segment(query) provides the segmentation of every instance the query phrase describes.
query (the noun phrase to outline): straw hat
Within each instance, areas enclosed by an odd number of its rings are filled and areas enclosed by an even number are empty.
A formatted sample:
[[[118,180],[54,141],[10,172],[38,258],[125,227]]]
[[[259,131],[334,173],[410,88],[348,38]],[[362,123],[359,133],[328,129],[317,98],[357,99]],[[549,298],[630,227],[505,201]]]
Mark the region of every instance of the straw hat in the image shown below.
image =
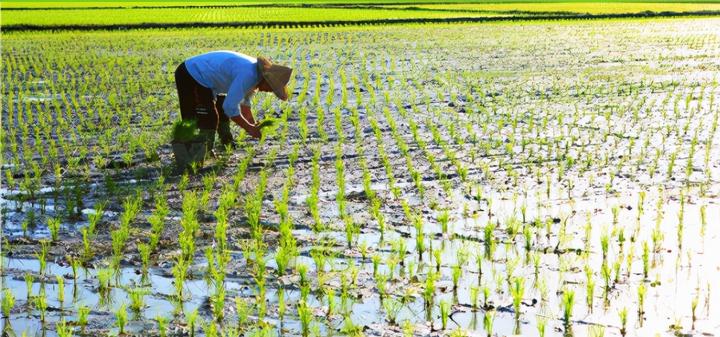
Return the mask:
[[[261,75],[270,86],[277,97],[284,101],[288,99],[288,94],[286,86],[288,83],[292,73],[292,69],[288,67],[274,64],[267,58],[263,57],[258,57],[258,69]]]

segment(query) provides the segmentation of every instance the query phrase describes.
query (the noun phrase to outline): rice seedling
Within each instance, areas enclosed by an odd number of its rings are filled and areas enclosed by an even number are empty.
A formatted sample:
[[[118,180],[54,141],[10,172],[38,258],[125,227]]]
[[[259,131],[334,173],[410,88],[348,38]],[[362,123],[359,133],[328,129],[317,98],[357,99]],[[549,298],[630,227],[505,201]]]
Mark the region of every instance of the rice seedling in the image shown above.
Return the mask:
[[[59,337],[72,337],[73,335],[73,328],[72,326],[67,324],[64,318],[60,322],[56,323],[56,332]]]
[[[61,219],[57,218],[49,218],[47,224],[48,228],[51,234],[51,238],[52,242],[56,242],[58,239],[60,228],[61,223]]]
[[[603,260],[604,262],[607,258],[608,251],[609,247],[609,243],[610,237],[606,230],[604,230],[603,229],[600,240]]]
[[[585,267],[586,281],[586,302],[589,312],[592,313],[593,309],[595,282],[594,275],[592,269],[588,266]]]
[[[540,337],[544,337],[546,333],[547,321],[545,318],[538,318],[537,323],[537,325],[538,333]]]
[[[700,236],[704,238],[706,230],[707,224],[707,206],[708,205],[704,204],[700,207],[700,215],[701,225],[700,232]]]
[[[60,309],[62,309],[64,301],[65,291],[64,281],[64,277],[60,275],[56,275],[57,287],[57,299],[59,303],[60,307]]]
[[[699,300],[699,293],[696,293],[693,297],[691,301],[692,324],[692,328],[695,329],[695,324],[697,320],[697,317],[696,312]]]
[[[302,337],[308,337],[310,334],[310,323],[312,319],[312,314],[310,309],[305,301],[300,301],[297,308],[298,313],[301,324]]]
[[[486,286],[485,285],[482,289],[483,291],[483,307],[485,308],[489,308],[489,302],[488,302],[490,295],[490,288]]]
[[[563,293],[562,300],[562,306],[563,318],[566,329],[567,330],[571,329],[572,325],[571,321],[574,305],[574,295],[575,295],[574,291],[570,289],[566,289]]]
[[[188,314],[186,319],[188,328],[189,328],[189,333],[191,337],[195,337],[195,331],[196,323],[199,317],[198,310],[196,309]]]
[[[3,291],[2,302],[2,309],[3,317],[5,318],[9,318],[11,310],[14,308],[15,303],[15,299],[14,295],[9,288],[5,288]]]
[[[463,273],[462,268],[461,270],[461,266],[458,262],[458,264],[453,265],[452,270],[453,291],[457,293],[458,285],[459,281]]]
[[[591,337],[604,337],[605,335],[605,327],[600,325],[593,325],[588,327],[589,333],[588,335]]]
[[[440,301],[439,306],[441,318],[442,330],[446,330],[447,326],[447,323],[450,312],[450,304],[448,301],[442,300],[444,301]]]
[[[87,228],[83,228],[81,231],[82,235],[83,251],[82,256],[83,262],[87,262],[91,260],[93,256],[93,253],[91,241],[90,236],[91,238],[90,230]]]
[[[90,312],[91,311],[89,307],[85,305],[83,305],[78,308],[77,313],[77,326],[78,324],[81,328],[81,332],[82,330],[83,334],[88,323],[88,320]]]
[[[45,321],[47,308],[48,306],[46,295],[44,291],[40,291],[38,295],[34,297],[34,304],[35,308],[39,309],[40,313],[40,319],[43,324]]]
[[[148,294],[148,290],[144,288],[137,287],[135,288],[131,288],[126,290],[128,297],[130,301],[130,309],[137,317],[145,307],[145,302],[144,297]]]
[[[432,272],[428,272],[427,274],[423,291],[423,296],[425,303],[426,311],[431,308],[434,301],[435,295],[435,282],[438,275]]]
[[[440,270],[442,263],[442,253],[443,251],[439,249],[437,249],[432,252],[435,262],[435,272],[439,274]]]
[[[520,277],[515,277],[511,283],[510,292],[512,297],[513,307],[515,315],[515,319],[518,320],[520,316],[520,304],[521,304],[525,289],[524,283],[525,279]]]
[[[620,332],[622,336],[625,336],[627,331],[627,309],[628,308],[624,307],[618,313],[620,319],[621,329],[620,327]]]
[[[24,280],[26,285],[26,291],[27,289],[26,296],[26,300],[27,302],[31,302],[32,294],[32,287],[34,280],[34,278],[32,274],[28,272],[25,272],[24,276]]]
[[[237,323],[239,327],[243,327],[249,323],[248,320],[251,313],[252,309],[245,299],[239,297],[235,297],[235,306],[237,317]]]
[[[488,337],[492,336],[493,331],[493,327],[495,315],[495,311],[494,310],[490,310],[485,312],[483,320],[483,325],[484,329],[486,332]]]
[[[494,251],[495,245],[494,237],[493,233],[495,229],[495,224],[491,222],[487,222],[489,223],[484,227],[484,238],[485,254],[488,258],[492,256]]]
[[[649,250],[647,241],[642,242],[642,251],[643,271],[643,275],[644,279],[648,279],[649,267]]]
[[[442,231],[444,234],[448,234],[448,226],[450,218],[450,216],[448,210],[444,210],[437,216],[437,220],[441,225]]]
[[[39,264],[39,268],[38,273],[41,275],[45,275],[45,269],[46,271],[48,253],[49,249],[49,245],[50,245],[48,241],[43,240],[41,241],[40,242],[40,251],[36,253],[35,254],[35,255],[38,260]]]

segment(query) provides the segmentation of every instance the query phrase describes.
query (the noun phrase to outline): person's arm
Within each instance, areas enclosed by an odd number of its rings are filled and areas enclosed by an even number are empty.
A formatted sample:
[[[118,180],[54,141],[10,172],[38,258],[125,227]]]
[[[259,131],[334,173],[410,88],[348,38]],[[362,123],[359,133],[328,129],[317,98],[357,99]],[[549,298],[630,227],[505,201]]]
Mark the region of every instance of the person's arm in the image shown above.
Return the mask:
[[[245,78],[237,78],[231,85],[228,91],[228,93],[223,104],[223,108],[226,114],[230,119],[248,132],[252,136],[256,138],[260,138],[260,132],[253,119],[249,104],[249,97],[254,83],[249,83],[249,80]]]

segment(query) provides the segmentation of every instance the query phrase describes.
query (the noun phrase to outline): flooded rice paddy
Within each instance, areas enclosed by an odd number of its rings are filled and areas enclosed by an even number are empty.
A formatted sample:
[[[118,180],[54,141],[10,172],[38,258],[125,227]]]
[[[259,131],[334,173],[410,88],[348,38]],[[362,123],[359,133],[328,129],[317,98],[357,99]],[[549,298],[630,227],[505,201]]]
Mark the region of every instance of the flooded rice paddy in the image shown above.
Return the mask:
[[[357,336],[717,336],[720,329],[720,232],[718,118],[720,20],[687,18],[660,20],[564,21],[556,22],[248,30],[210,29],[64,33],[3,33],[3,127],[2,252],[3,330],[7,335],[54,336],[78,335],[183,336]],[[237,149],[216,149],[217,155],[192,174],[174,174],[168,131],[179,113],[171,70],[186,57],[211,49],[231,49],[254,55],[266,55],[295,69],[291,98],[286,104],[258,94],[253,103],[260,118],[278,118],[278,127],[258,141],[236,132]]]

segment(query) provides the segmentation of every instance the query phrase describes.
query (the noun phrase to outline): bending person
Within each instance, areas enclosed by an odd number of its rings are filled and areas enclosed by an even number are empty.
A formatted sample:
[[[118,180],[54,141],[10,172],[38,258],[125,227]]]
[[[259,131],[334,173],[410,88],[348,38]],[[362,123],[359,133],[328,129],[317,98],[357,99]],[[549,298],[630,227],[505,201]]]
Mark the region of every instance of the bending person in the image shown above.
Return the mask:
[[[252,96],[258,91],[272,92],[280,99],[284,101],[288,99],[287,86],[293,69],[273,63],[265,57],[256,58],[232,51],[213,51],[189,58],[180,64],[175,72],[175,78],[180,104],[182,120],[195,119],[201,132],[205,137],[211,150],[216,131],[223,145],[234,144],[229,125],[230,119],[241,127],[252,137],[260,138],[261,131],[253,117],[250,104]]]

